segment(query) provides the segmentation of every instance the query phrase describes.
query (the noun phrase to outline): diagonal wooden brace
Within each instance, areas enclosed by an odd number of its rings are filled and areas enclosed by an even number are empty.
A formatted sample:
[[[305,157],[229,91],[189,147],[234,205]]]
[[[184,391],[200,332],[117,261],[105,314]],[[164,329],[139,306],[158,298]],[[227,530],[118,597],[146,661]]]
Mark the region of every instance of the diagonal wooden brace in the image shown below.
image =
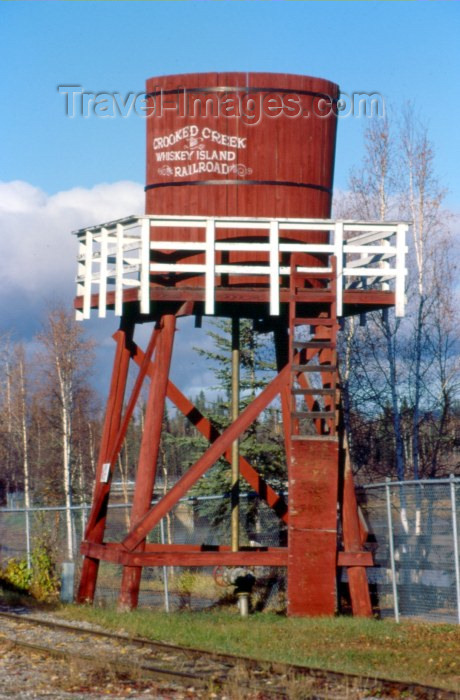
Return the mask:
[[[236,421],[231,424],[186,473],[176,483],[157,505],[151,508],[147,514],[137,523],[129,534],[123,541],[123,546],[129,550],[134,550],[147,535],[196,482],[226,451],[231,445],[249,426],[280,392],[289,381],[290,368],[288,364],[254,400],[245,408]]]
[[[167,390],[167,396],[207,440],[213,444],[221,434],[189,399],[169,379]],[[240,472],[254,490],[275,512],[287,524],[288,518],[287,505],[282,495],[278,494],[258,473],[244,457],[240,455],[239,462]],[[136,346],[134,361],[138,364],[143,363],[144,356],[142,350]],[[222,456],[231,463],[231,447]],[[151,363],[147,372],[149,376],[154,368]]]
[[[255,491],[275,512],[286,524],[288,520],[287,504],[282,496],[275,491],[246,459],[240,455],[239,458],[239,469],[241,474]],[[206,438],[212,443],[216,441],[220,435],[219,431],[214,427],[208,419],[204,417],[191,401],[190,402],[170,380],[169,380],[167,392],[168,397],[202,434]],[[223,457],[231,464],[231,447],[224,452]]]

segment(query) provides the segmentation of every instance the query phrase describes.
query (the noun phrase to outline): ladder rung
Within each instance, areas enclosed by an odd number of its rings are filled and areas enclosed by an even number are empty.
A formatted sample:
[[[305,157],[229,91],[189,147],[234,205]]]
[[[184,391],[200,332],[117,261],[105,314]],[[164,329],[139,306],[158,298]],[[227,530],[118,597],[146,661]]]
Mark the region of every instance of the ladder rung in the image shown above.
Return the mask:
[[[326,419],[335,417],[335,411],[293,411],[290,415],[294,418],[309,418],[314,420],[319,419]]]
[[[294,395],[322,395],[320,396],[329,395],[334,395],[337,389],[333,388],[318,388],[320,389],[310,388],[305,389],[303,388],[298,388],[296,389],[291,389],[291,393]]]
[[[322,301],[325,304],[331,304],[334,302],[335,298],[334,290],[332,290],[328,287],[324,287],[322,288],[299,288],[293,292],[291,292],[289,300],[293,303],[298,304],[306,304],[310,302]]]
[[[291,367],[292,371],[303,372],[333,372],[337,370],[337,367],[334,365],[318,365],[304,364],[294,365],[294,363]]]
[[[337,323],[336,319],[328,318],[321,318],[315,317],[317,318],[294,318],[293,321],[294,325],[327,326],[332,326]]]
[[[337,442],[339,438],[335,435],[291,435],[291,441],[324,441]]]
[[[293,348],[304,349],[320,349],[324,348],[335,349],[335,343],[330,341],[299,341],[293,340]]]

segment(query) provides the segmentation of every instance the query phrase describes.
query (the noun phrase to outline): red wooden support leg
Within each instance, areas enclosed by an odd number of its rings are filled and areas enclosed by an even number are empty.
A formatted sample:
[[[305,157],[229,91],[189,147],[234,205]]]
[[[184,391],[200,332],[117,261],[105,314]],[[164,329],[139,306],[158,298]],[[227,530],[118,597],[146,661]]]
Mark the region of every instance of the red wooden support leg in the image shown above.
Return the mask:
[[[162,319],[162,325],[159,337],[154,363],[154,371],[148,396],[144,429],[140,451],[136,485],[131,513],[131,526],[138,522],[149,510],[153,493],[160,442],[168,380],[172,353],[175,328],[175,315],[165,315]],[[137,607],[142,567],[124,566],[119,601],[119,609],[128,610]],[[145,539],[137,546],[136,551],[143,551],[145,546]]]
[[[303,439],[292,442],[291,448],[292,454],[289,467],[289,518],[288,541],[288,614],[301,616],[310,615],[333,615],[336,607],[337,511],[338,472],[338,442],[334,440]]]
[[[106,485],[101,483],[102,466],[107,460],[111,451],[111,447],[119,429],[131,353],[131,345],[133,330],[133,324],[122,322],[120,329],[115,335],[117,343],[107,406],[96,473],[96,485],[93,497],[93,506],[90,518],[95,524],[91,534],[91,542],[102,543],[105,529],[108,497],[100,501],[98,491]],[[77,599],[78,603],[93,602],[95,591],[99,565],[99,560],[86,556],[83,562]]]
[[[362,551],[362,539],[352,472],[347,451],[345,458],[344,485],[342,516],[344,547],[346,552],[357,552]],[[372,617],[372,608],[366,571],[364,566],[349,566],[347,569],[352,609],[353,614],[357,616]]]

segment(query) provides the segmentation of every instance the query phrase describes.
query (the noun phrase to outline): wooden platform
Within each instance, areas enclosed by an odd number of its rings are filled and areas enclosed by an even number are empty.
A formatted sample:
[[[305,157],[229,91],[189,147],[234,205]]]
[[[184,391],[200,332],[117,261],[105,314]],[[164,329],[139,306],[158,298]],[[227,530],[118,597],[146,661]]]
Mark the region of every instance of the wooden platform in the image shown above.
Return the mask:
[[[174,313],[178,315],[205,315],[205,289],[197,287],[150,287],[151,314],[141,313],[138,289],[123,290],[123,308],[137,318],[137,322],[145,322],[159,318],[165,313]],[[231,288],[217,287],[215,291],[215,315],[226,317],[235,316],[258,319],[265,314],[269,300],[270,289],[241,288],[235,287]],[[343,296],[343,316],[357,315],[384,308],[392,308],[395,304],[395,292],[390,290],[345,290]],[[327,296],[319,290],[312,290],[305,295],[305,316],[312,316],[313,312],[308,309],[309,304],[315,304],[315,314],[318,304],[327,300]],[[280,288],[280,318],[286,318],[288,312],[289,288]],[[107,291],[106,308],[112,312],[115,308],[115,291]],[[98,309],[100,304],[99,294],[92,294],[90,300],[90,309]],[[74,299],[74,308],[81,312],[84,304],[84,298],[80,296]],[[182,311],[176,313],[182,305]]]

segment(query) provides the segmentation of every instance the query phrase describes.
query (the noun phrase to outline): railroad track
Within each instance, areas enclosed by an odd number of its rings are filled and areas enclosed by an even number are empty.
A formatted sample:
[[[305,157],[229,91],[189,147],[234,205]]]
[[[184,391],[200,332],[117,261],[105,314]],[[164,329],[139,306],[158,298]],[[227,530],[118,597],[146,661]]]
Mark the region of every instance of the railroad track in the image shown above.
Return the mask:
[[[242,692],[237,696],[262,699],[299,697],[320,700],[325,698],[329,700],[386,697],[420,700],[457,700],[460,696],[455,693],[424,685],[405,683],[379,678],[364,678],[356,675],[333,672],[295,665],[260,661],[249,658],[186,647],[59,622],[55,620],[4,611],[0,613],[0,641],[37,653],[74,662],[78,660],[89,668],[93,665],[102,666],[125,678],[145,681],[150,680],[176,688],[185,687],[196,689],[196,697],[222,696],[230,697],[237,686]]]

